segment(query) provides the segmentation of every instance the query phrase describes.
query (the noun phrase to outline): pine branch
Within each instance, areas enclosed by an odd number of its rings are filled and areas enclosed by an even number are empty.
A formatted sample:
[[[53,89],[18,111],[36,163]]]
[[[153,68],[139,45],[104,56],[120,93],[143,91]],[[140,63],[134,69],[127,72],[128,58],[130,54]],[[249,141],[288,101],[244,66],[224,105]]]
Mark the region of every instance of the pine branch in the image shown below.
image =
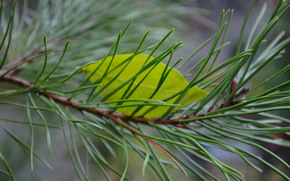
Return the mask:
[[[214,107],[203,113],[192,115],[183,116],[183,117],[172,118],[168,116],[164,118],[146,118],[142,117],[130,116],[119,113],[113,112],[109,110],[105,110],[85,107],[79,106],[83,103],[80,101],[76,101],[66,98],[58,96],[54,94],[41,89],[42,88],[35,87],[33,83],[30,83],[13,75],[4,75],[4,77],[0,80],[15,84],[22,87],[31,89],[35,93],[39,95],[44,96],[55,101],[56,102],[61,104],[65,106],[69,106],[74,108],[80,111],[84,111],[95,114],[95,115],[109,117],[107,118],[113,117],[122,119],[124,121],[131,121],[137,123],[141,123],[148,124],[149,122],[157,124],[172,125],[179,127],[186,127],[191,122],[195,122],[195,118],[206,116],[208,113],[212,112],[228,107],[232,106],[238,103],[231,99],[226,103],[214,106]],[[249,88],[244,88],[238,93],[233,97],[235,98],[239,97],[248,92]],[[238,86],[235,78],[232,82],[231,92]],[[193,121],[186,122],[187,118]]]
[[[108,180],[111,176],[108,169],[126,181],[129,170],[130,151],[137,153],[144,161],[142,168],[143,174],[148,164],[161,180],[170,180],[166,165],[179,169],[184,173],[188,171],[202,180],[208,177],[218,180],[217,176],[209,171],[202,163],[196,162],[196,158],[219,169],[226,179],[244,180],[244,175],[230,165],[226,164],[208,150],[208,148],[220,149],[236,155],[248,165],[261,173],[261,169],[251,160],[253,159],[273,170],[283,178],[289,181],[289,175],[255,153],[236,145],[228,140],[254,147],[271,156],[285,168],[290,169],[289,164],[275,153],[256,142],[260,142],[290,147],[290,142],[283,137],[279,138],[277,134],[290,136],[290,119],[270,113],[270,111],[289,110],[289,80],[272,88],[260,91],[259,89],[288,71],[290,66],[286,66],[255,87],[248,84],[270,62],[279,57],[290,43],[290,38],[281,40],[284,34],[279,34],[268,46],[265,38],[268,33],[277,23],[290,7],[285,2],[280,0],[271,17],[255,37],[255,33],[265,12],[265,5],[252,28],[243,52],[243,37],[248,19],[254,6],[253,0],[246,15],[238,41],[238,47],[234,56],[218,65],[218,59],[221,52],[229,43],[225,41],[233,11],[223,11],[216,34],[198,48],[182,64],[182,57],[174,61],[174,52],[183,45],[180,41],[168,47],[165,43],[174,30],[171,30],[157,42],[149,41],[152,46],[147,46],[149,30],[145,34],[138,45],[136,41],[140,34],[130,32],[129,26],[133,20],[119,33],[116,41],[109,32],[117,32],[127,20],[127,14],[148,15],[159,10],[154,5],[154,10],[140,11],[135,7],[127,9],[134,2],[122,1],[111,1],[97,2],[89,0],[80,8],[82,1],[66,3],[55,0],[40,1],[38,8],[28,13],[27,4],[23,5],[23,18],[17,14],[19,10],[15,4],[8,20],[0,22],[4,27],[2,31],[3,37],[0,48],[4,55],[1,61],[0,80],[22,88],[13,90],[0,90],[0,98],[26,94],[26,104],[14,101],[0,101],[1,104],[26,108],[28,121],[19,121],[0,117],[5,122],[24,124],[29,125],[30,135],[30,146],[5,128],[4,124],[0,123],[0,127],[17,143],[30,153],[30,168],[34,169],[34,155],[46,164],[34,151],[36,147],[36,125],[45,128],[48,151],[52,153],[52,139],[54,135],[50,133],[50,128],[60,128],[51,124],[42,111],[50,111],[59,117],[68,151],[74,168],[79,179],[89,180],[89,161],[93,161]],[[176,67],[189,69],[180,77],[189,79],[185,87],[166,98],[155,97],[170,74]],[[128,63],[142,53],[149,54],[153,59],[147,59],[142,67],[130,77],[118,85],[110,87],[124,71]],[[159,83],[147,97],[130,97],[144,87],[143,82],[161,62],[165,63],[160,75],[153,78]],[[116,155],[116,149],[110,144],[120,146],[124,150],[125,166],[123,172],[114,168],[106,158],[107,154]],[[176,110],[184,97],[193,102],[194,96],[186,96],[190,89],[196,87],[208,91],[207,96],[200,101]],[[91,61],[104,56],[100,61],[112,58],[108,66],[100,71],[100,67],[92,68],[90,74],[78,74],[82,69],[95,63]],[[212,42],[207,55],[193,66],[187,67],[188,64],[197,53]],[[131,56],[123,62],[117,62],[116,75],[110,75],[114,57],[118,59],[124,52]],[[167,109],[161,117],[146,118],[153,109],[158,111],[163,105]],[[0,152],[5,171],[0,170],[1,174],[14,178],[8,164]],[[150,144],[169,157],[169,161],[162,159]],[[61,52],[61,44],[69,37],[72,41],[68,50],[69,40]],[[126,89],[119,98],[111,98],[122,88]],[[123,108],[133,109],[132,114],[121,113]],[[86,163],[82,159],[82,152],[78,145],[85,149]],[[35,113],[43,123],[36,123]],[[54,51],[59,56],[47,56]],[[34,61],[43,55],[45,60]],[[109,150],[104,152],[98,148],[103,147]],[[96,79],[96,72],[102,75]],[[37,106],[42,103],[49,107]],[[44,35],[43,44],[39,40]],[[32,20],[25,21],[26,16]],[[3,12],[3,2],[0,7]],[[189,76],[196,71],[195,76]],[[118,70],[118,65],[123,69]],[[143,129],[148,127],[150,131]],[[142,22],[146,20],[146,15]],[[142,73],[146,74],[143,78]],[[69,132],[64,131],[68,128]]]

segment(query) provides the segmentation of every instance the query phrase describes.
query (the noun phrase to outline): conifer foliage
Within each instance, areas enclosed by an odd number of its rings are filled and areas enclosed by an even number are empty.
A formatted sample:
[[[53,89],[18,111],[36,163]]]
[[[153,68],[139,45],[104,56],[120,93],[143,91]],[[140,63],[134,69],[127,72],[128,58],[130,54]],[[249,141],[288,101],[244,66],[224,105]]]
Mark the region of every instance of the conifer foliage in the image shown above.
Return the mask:
[[[280,60],[290,42],[290,38],[284,37],[284,31],[272,38],[268,35],[290,8],[285,1],[280,0],[264,25],[260,19],[266,17],[265,8],[262,9],[251,29],[248,37],[244,36],[255,0],[251,2],[240,32],[236,37],[237,43],[235,54],[229,59],[222,62],[218,61],[220,53],[228,44],[225,40],[234,10],[223,10],[217,32],[187,58],[176,58],[175,53],[184,44],[177,42],[169,45],[167,41],[174,30],[169,31],[160,38],[165,28],[160,27],[159,32],[152,32],[144,27],[143,23],[153,16],[156,22],[168,22],[161,12],[165,10],[174,14],[177,8],[185,8],[174,3],[161,4],[155,1],[71,0],[64,1],[54,0],[39,1],[36,7],[30,7],[28,1],[16,2],[11,6],[2,0],[0,10],[0,135],[10,141],[0,140],[0,178],[8,180],[22,180],[17,172],[14,159],[9,158],[8,148],[20,146],[30,161],[23,163],[30,165],[31,171],[36,170],[39,161],[54,172],[49,160],[38,153],[40,140],[44,141],[51,158],[58,147],[54,142],[60,139],[58,133],[62,133],[62,140],[75,172],[73,177],[82,180],[110,179],[131,180],[135,176],[144,177],[150,173],[154,179],[170,180],[178,178],[204,180],[248,180],[250,176],[219,158],[212,150],[221,150],[230,155],[236,155],[240,162],[260,173],[266,168],[285,180],[290,180],[290,165],[270,148],[274,145],[290,150],[290,119],[282,114],[290,110],[289,79],[277,84],[278,80],[289,71],[289,64],[277,71],[268,75],[266,80],[253,85],[252,80],[264,70],[271,62]],[[205,46],[210,46],[208,54],[193,66],[189,64]],[[137,171],[133,164],[136,158],[142,161]],[[260,155],[267,155],[273,162]],[[218,173],[208,167],[219,169]],[[170,20],[174,21],[176,17],[172,16]],[[181,75],[181,70],[188,69]]]

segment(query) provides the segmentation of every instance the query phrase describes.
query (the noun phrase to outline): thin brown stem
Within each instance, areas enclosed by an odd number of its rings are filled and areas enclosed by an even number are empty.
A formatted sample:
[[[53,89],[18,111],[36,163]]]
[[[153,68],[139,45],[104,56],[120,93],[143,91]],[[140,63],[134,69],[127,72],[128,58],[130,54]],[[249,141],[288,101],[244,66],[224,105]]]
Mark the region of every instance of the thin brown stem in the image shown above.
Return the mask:
[[[74,108],[80,111],[84,111],[100,116],[110,117],[113,116],[120,119],[125,121],[129,121],[139,123],[147,124],[150,122],[152,122],[156,124],[162,124],[166,125],[168,124],[173,125],[177,127],[183,127],[187,126],[188,122],[186,123],[184,122],[182,123],[179,121],[187,119],[192,119],[198,117],[202,117],[206,115],[207,113],[215,111],[232,105],[235,104],[232,100],[230,100],[230,104],[228,103],[223,104],[215,106],[216,107],[207,111],[207,112],[196,115],[195,115],[173,118],[168,117],[163,119],[159,118],[146,118],[139,116],[130,116],[108,110],[99,109],[95,108],[82,107],[81,102],[66,98],[55,95],[55,94],[38,89],[34,91],[39,95],[41,95],[53,100],[56,102],[61,104],[65,106],[69,106]],[[33,84],[17,77],[9,74],[3,77],[0,81],[4,81],[12,83],[25,88],[33,88],[34,86]]]
[[[42,53],[44,53],[44,47],[40,48],[40,49],[33,52],[27,53],[25,54],[21,57],[14,60],[8,64],[5,65],[0,71],[0,76],[6,72],[4,71],[6,71],[32,58]],[[9,74],[11,76],[17,75],[21,69],[19,66],[18,68],[16,68],[7,74]],[[49,48],[56,44],[59,40],[60,39],[55,39],[57,40],[50,42],[51,43],[47,44],[47,48]],[[34,61],[30,61],[26,63],[31,63]]]
[[[132,121],[142,123],[154,122],[164,124],[170,123],[174,124],[174,120],[166,121],[159,122],[160,118],[150,118],[136,117],[132,117],[122,114],[118,113],[114,113],[108,110],[103,110],[92,108],[83,107],[79,106],[81,103],[80,101],[76,101],[58,96],[52,93],[48,92],[36,91],[37,94],[44,96],[55,101],[56,102],[61,104],[67,106],[73,107],[81,111],[86,111],[97,115],[102,116],[112,115],[126,121]],[[25,88],[33,88],[34,86],[33,84],[26,81],[15,76],[11,75],[6,75],[0,80],[12,83]]]

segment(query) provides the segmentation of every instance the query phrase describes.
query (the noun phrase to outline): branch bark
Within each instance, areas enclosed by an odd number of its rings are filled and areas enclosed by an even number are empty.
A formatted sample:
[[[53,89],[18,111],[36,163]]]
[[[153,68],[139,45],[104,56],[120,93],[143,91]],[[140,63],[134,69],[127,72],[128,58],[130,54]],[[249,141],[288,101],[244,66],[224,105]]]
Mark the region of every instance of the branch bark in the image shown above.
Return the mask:
[[[52,93],[40,90],[36,90],[35,93],[39,95],[44,96],[55,101],[56,102],[61,104],[65,106],[69,106],[74,108],[80,111],[85,111],[99,116],[103,116],[109,118],[114,117],[119,118],[123,120],[128,122],[129,121],[137,123],[142,123],[147,124],[150,122],[152,122],[156,124],[162,124],[166,125],[168,124],[173,125],[179,127],[185,127],[190,122],[182,123],[181,124],[180,120],[191,119],[197,117],[202,117],[206,115],[207,113],[215,111],[236,104],[233,100],[231,100],[227,103],[221,104],[222,105],[217,105],[212,109],[208,110],[208,112],[203,113],[195,115],[187,116],[183,117],[179,117],[171,119],[170,117],[162,118],[164,119],[158,118],[153,118],[135,117],[130,116],[108,110],[104,110],[100,109],[84,107],[78,106],[82,103],[81,102],[58,96]],[[8,74],[3,77],[0,81],[4,81],[15,84],[24,88],[33,88],[34,84],[31,83],[17,77],[13,75]]]

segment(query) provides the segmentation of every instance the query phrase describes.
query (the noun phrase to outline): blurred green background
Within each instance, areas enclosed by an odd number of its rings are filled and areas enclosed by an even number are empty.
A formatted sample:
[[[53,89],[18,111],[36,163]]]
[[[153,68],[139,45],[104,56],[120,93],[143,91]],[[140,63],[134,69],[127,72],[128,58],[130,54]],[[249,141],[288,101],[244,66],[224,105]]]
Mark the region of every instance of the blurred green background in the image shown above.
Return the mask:
[[[142,7],[143,0],[139,0],[136,7],[131,8],[137,8],[141,11],[149,11],[145,8],[155,8],[160,13],[156,13],[151,17],[145,17],[139,16],[134,19],[131,31],[136,34],[135,39],[131,39],[128,45],[128,50],[123,51],[130,51],[131,46],[135,47],[143,33],[150,28],[154,39],[162,38],[170,29],[175,28],[175,32],[169,41],[183,41],[185,46],[176,52],[175,56],[188,57],[194,50],[216,32],[221,13],[223,9],[234,9],[234,13],[226,40],[232,43],[223,49],[218,61],[226,60],[234,55],[235,50],[243,20],[251,0],[238,1],[238,0],[205,0],[155,1],[150,1],[150,5]],[[10,165],[18,180],[45,181],[57,180],[62,181],[71,181],[78,180],[67,151],[62,133],[59,129],[51,129],[53,154],[49,155],[46,143],[46,136],[44,133],[44,128],[37,128],[35,134],[35,151],[51,164],[55,171],[50,170],[41,162],[35,158],[35,167],[34,172],[30,170],[29,152],[25,151],[18,145],[1,128],[0,135],[0,145],[1,151]],[[25,143],[29,144],[30,140],[30,133],[28,125],[14,124],[3,120],[7,119],[12,120],[26,121],[26,109],[7,105],[0,105],[0,114],[1,124],[4,124],[6,128],[22,139]],[[208,150],[213,154],[225,162],[241,171],[246,177],[245,179],[251,181],[278,181],[280,178],[267,169],[262,173],[255,172],[240,159],[236,156],[219,150]],[[132,180],[158,180],[158,178],[148,166],[144,177],[141,172],[143,160],[133,152],[130,152],[129,177]],[[284,56],[280,59],[273,62],[252,81],[253,86],[262,81],[289,63],[290,50],[289,46]],[[269,16],[275,6],[276,1],[266,0],[257,0],[249,19],[249,23],[246,29],[245,37],[247,37],[249,31],[264,3],[267,3],[267,11]],[[123,150],[116,151],[116,157],[112,157],[105,149],[99,148],[103,151],[103,156],[107,158],[114,167],[122,169],[124,167]],[[289,19],[290,15],[289,12],[284,18],[269,35],[269,40],[283,30],[286,32],[285,37],[289,37],[290,31]],[[290,153],[289,148],[284,148],[271,145],[264,145],[290,163]],[[169,168],[168,171],[172,176],[173,180],[193,180],[193,177],[185,178],[179,170]],[[91,167],[92,180],[105,180],[105,178],[101,173],[97,167]],[[117,25],[108,28],[106,34],[115,38],[122,26]],[[208,46],[201,52],[196,55],[192,65],[206,55],[210,47]],[[58,117],[52,114],[46,114],[50,124],[58,124]],[[9,101],[16,100],[20,102],[25,102],[24,97],[19,96],[4,100]],[[4,83],[0,83],[0,89],[15,87],[16,86]],[[29,0],[29,6],[36,9],[38,1]],[[290,76],[289,72],[279,81],[289,80]],[[0,174],[0,180],[6,181],[8,178]],[[289,113],[285,112],[278,113],[290,118]],[[120,178],[112,173],[112,180],[117,180]],[[8,1],[7,8],[11,8],[13,1]],[[207,170],[215,170],[218,172],[217,168],[209,166]],[[130,18],[124,18],[124,22],[129,22]],[[273,82],[271,86],[278,85],[279,82]],[[130,15],[130,7],[126,10]],[[33,115],[35,119],[39,119],[37,115]],[[84,151],[84,148],[80,147],[80,152]],[[267,22],[267,16],[262,20]],[[267,156],[260,153],[262,158]],[[254,152],[258,151],[248,147]],[[21,0],[18,5],[22,5]],[[134,13],[130,16],[134,18]],[[224,178],[221,174],[220,178]],[[157,20],[162,19],[162,22]]]

